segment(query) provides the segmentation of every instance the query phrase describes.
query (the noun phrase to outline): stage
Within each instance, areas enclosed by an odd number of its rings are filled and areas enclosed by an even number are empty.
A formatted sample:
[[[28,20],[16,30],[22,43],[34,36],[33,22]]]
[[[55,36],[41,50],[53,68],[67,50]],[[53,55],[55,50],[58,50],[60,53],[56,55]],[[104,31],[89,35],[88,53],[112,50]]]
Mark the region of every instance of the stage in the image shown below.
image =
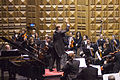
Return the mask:
[[[52,69],[55,71],[50,72],[49,69],[45,69],[45,74],[43,75],[45,80],[60,80],[60,78],[63,74],[63,72],[57,72],[57,70],[56,69]]]

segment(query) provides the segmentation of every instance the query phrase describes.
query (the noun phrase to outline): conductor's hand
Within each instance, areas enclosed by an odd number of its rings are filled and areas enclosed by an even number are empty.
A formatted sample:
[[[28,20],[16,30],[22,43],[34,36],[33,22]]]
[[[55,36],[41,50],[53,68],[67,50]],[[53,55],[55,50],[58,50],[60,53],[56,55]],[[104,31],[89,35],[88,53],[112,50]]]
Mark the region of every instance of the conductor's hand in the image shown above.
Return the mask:
[[[65,22],[68,23],[68,19],[65,19]]]

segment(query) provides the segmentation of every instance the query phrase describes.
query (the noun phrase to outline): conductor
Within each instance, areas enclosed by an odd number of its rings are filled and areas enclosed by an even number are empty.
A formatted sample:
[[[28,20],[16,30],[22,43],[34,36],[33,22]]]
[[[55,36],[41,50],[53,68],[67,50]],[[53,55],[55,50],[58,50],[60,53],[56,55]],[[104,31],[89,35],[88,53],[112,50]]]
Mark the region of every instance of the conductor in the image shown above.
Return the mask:
[[[65,37],[65,33],[69,31],[69,29],[70,25],[68,23],[66,19],[66,24],[67,26],[65,30],[62,30],[61,26],[57,26],[55,31],[53,35],[53,46],[55,51],[54,52],[53,62],[52,62],[54,66],[55,59],[56,61],[56,65],[57,71],[60,71],[61,69],[61,63],[60,65],[61,61],[61,57],[64,53],[65,49],[64,51],[64,39],[63,38]]]

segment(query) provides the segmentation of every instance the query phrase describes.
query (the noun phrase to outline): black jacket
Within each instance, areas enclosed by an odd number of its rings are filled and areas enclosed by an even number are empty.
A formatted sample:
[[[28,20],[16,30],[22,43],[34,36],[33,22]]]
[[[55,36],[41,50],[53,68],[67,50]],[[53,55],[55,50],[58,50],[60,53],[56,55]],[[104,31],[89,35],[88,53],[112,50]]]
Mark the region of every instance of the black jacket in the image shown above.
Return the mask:
[[[85,68],[78,74],[77,79],[78,80],[96,80],[98,75],[98,69],[90,66],[86,68]]]
[[[79,69],[80,61],[76,60],[71,60],[69,61],[64,65],[62,69],[64,72],[64,74],[65,78],[69,79],[67,80],[71,80],[75,78],[76,78],[79,71]],[[65,79],[64,79],[64,80],[65,80]]]
[[[67,26],[66,30],[59,31],[55,31],[53,35],[53,45],[56,52],[59,57],[63,56],[61,55],[64,54],[64,50],[65,44],[64,46],[64,41],[63,37],[64,37],[66,32],[69,31],[69,26]]]
[[[115,62],[113,70],[116,74],[117,73],[120,71],[120,52],[119,52],[115,54]]]

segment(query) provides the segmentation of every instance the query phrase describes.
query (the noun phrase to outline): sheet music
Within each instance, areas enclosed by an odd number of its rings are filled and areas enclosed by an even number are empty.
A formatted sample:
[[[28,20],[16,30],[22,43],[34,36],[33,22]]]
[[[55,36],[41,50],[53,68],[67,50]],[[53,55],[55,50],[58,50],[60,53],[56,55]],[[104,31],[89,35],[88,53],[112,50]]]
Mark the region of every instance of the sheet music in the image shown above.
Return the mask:
[[[74,53],[74,51],[66,51],[67,54]]]
[[[96,53],[96,54],[99,60],[101,61],[102,59],[99,54],[97,50]]]
[[[86,63],[85,58],[75,58],[75,60],[79,60],[80,62],[79,68],[80,67],[87,67]]]
[[[101,70],[100,65],[89,65],[91,66],[98,69],[98,75],[102,75],[102,74]]]
[[[118,73],[113,73],[109,74],[104,74],[103,76],[103,80],[108,80],[108,76],[112,75],[115,76],[115,80],[120,80],[120,74]]]

